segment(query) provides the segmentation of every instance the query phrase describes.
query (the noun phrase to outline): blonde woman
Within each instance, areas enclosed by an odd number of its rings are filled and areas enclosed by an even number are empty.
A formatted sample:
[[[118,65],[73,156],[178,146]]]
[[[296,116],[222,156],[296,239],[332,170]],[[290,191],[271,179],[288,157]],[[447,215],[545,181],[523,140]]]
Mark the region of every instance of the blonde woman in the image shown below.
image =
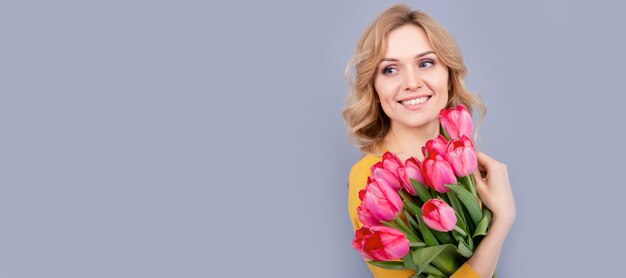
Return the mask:
[[[431,17],[420,11],[412,10],[405,5],[395,5],[383,12],[368,28],[359,41],[354,59],[349,67],[354,66],[356,73],[343,115],[349,129],[350,140],[365,154],[352,168],[349,177],[349,214],[355,231],[362,226],[357,216],[356,210],[360,203],[358,192],[365,187],[367,178],[370,174],[370,166],[381,160],[381,155],[386,151],[395,152],[403,162],[411,156],[423,160],[421,148],[428,140],[436,138],[440,133],[440,124],[437,117],[440,110],[463,104],[471,112],[477,108],[482,111],[481,122],[486,112],[486,108],[479,98],[466,90],[463,81],[466,71],[461,52],[453,37]],[[477,152],[480,171],[476,171],[478,193],[483,202],[493,213],[492,229],[476,249],[473,255],[452,277],[492,277],[505,239],[517,215],[506,166],[481,152]],[[413,272],[407,270],[388,270],[367,264],[375,278],[409,277]]]

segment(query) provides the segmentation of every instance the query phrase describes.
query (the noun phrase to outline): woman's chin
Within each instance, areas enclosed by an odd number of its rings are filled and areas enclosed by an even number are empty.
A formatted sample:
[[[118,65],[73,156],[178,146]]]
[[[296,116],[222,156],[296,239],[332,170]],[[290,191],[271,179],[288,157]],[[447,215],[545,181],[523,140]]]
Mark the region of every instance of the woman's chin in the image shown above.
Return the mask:
[[[418,129],[421,128],[425,128],[433,124],[438,124],[438,121],[436,117],[430,120],[419,119],[419,120],[408,121],[402,122],[402,125],[408,128]]]

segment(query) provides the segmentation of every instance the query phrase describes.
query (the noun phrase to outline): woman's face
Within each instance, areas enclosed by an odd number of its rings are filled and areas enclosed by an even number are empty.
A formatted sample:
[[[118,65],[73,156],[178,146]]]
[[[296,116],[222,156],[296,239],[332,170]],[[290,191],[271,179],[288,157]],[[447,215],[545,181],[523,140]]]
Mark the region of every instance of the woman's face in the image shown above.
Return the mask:
[[[405,25],[390,32],[387,39],[387,49],[383,59],[377,70],[374,85],[380,100],[383,111],[391,120],[393,125],[403,125],[407,127],[419,127],[424,126],[436,120],[440,110],[446,107],[448,99],[448,69],[446,65],[442,64],[434,52],[424,31],[420,28],[413,25]]]

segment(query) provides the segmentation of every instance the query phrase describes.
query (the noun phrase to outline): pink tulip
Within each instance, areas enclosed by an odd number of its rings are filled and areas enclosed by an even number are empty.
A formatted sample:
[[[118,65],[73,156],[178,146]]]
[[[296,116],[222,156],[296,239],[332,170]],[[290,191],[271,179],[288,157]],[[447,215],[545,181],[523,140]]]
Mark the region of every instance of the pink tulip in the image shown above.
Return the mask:
[[[445,155],[447,148],[448,142],[443,135],[438,135],[438,137],[434,139],[428,140],[425,145],[425,146],[422,147],[422,152],[424,156],[427,156],[427,151],[429,152],[432,150],[436,151],[437,153],[441,155]]]
[[[453,230],[456,224],[457,220],[454,209],[441,199],[431,199],[422,205],[422,218],[427,226],[432,229],[442,232],[447,232]]]
[[[474,145],[470,138],[464,135],[459,139],[453,139],[448,146],[448,150],[446,155],[446,159],[451,165],[455,175],[461,177],[468,176],[476,171],[477,167],[477,158],[475,150]]]
[[[397,191],[386,185],[378,182],[370,177],[368,177],[368,182],[366,186],[366,192],[362,201],[365,205],[371,214],[373,216],[380,221],[393,221],[399,214],[402,210],[402,200]]]
[[[402,186],[401,182],[398,177],[398,173],[394,174],[391,170],[389,170],[382,168],[374,168],[372,174],[372,176],[377,182],[382,183],[390,187],[396,191],[400,190]]]
[[[413,157],[411,157],[405,161],[405,167],[401,167],[398,171],[404,188],[408,193],[412,195],[417,196],[417,192],[416,192],[414,187],[410,180],[411,179],[415,180],[423,184],[427,184],[426,183],[422,174],[421,165],[420,161]]]
[[[403,233],[395,229],[384,226],[369,227],[365,226],[355,232],[355,238],[352,243],[353,248],[359,252],[364,257],[371,260],[380,261],[386,261],[400,259],[406,255],[409,251],[409,241]]]
[[[361,204],[357,209],[357,215],[360,222],[367,226],[377,226],[382,225],[379,220],[374,217],[369,210],[365,204],[366,203],[361,203]]]
[[[357,207],[357,214],[359,221],[365,225],[370,226],[374,226],[381,225],[380,221],[379,221],[374,217],[373,216],[367,207],[362,201],[363,201],[366,191],[367,190],[363,189],[358,192],[361,203],[359,207]]]
[[[433,151],[429,151],[428,157],[425,158],[422,164],[422,173],[427,184],[432,188],[438,192],[443,193],[447,193],[450,189],[444,185],[449,184],[456,184],[457,180],[452,169],[452,166],[441,155],[437,154]]]
[[[382,168],[384,169],[382,161],[378,161],[378,162],[371,166],[370,168],[370,172],[373,173],[376,168]]]
[[[383,154],[382,159],[382,164],[383,168],[387,170],[393,174],[397,179],[399,177],[398,176],[397,172],[398,168],[402,167],[403,165],[401,161],[397,155],[391,152],[388,151]]]
[[[457,107],[449,109],[442,109],[438,116],[439,121],[443,126],[449,135],[451,139],[456,139],[461,137],[462,135],[471,136],[473,125],[471,116],[464,105],[460,103]]]

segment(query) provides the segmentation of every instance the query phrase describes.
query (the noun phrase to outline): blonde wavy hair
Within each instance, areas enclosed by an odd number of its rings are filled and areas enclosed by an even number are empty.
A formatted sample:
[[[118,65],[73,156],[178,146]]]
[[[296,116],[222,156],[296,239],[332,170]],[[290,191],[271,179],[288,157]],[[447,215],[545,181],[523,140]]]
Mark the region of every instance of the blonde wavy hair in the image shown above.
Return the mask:
[[[351,143],[359,147],[361,151],[367,154],[379,154],[382,147],[383,140],[389,130],[391,122],[382,109],[374,84],[378,66],[386,52],[386,38],[390,32],[402,26],[410,24],[423,28],[436,55],[449,70],[449,98],[446,108],[454,107],[460,104],[464,104],[472,116],[476,107],[481,111],[480,119],[474,131],[473,139],[475,143],[479,126],[487,113],[487,109],[478,96],[468,91],[465,87],[463,80],[467,72],[460,49],[452,35],[434,19],[422,11],[412,10],[404,3],[390,7],[378,16],[361,37],[357,46],[355,55],[348,64],[345,71],[346,78],[351,88],[342,113],[349,130],[348,138]],[[350,79],[350,69],[353,65],[356,71],[355,80]]]

